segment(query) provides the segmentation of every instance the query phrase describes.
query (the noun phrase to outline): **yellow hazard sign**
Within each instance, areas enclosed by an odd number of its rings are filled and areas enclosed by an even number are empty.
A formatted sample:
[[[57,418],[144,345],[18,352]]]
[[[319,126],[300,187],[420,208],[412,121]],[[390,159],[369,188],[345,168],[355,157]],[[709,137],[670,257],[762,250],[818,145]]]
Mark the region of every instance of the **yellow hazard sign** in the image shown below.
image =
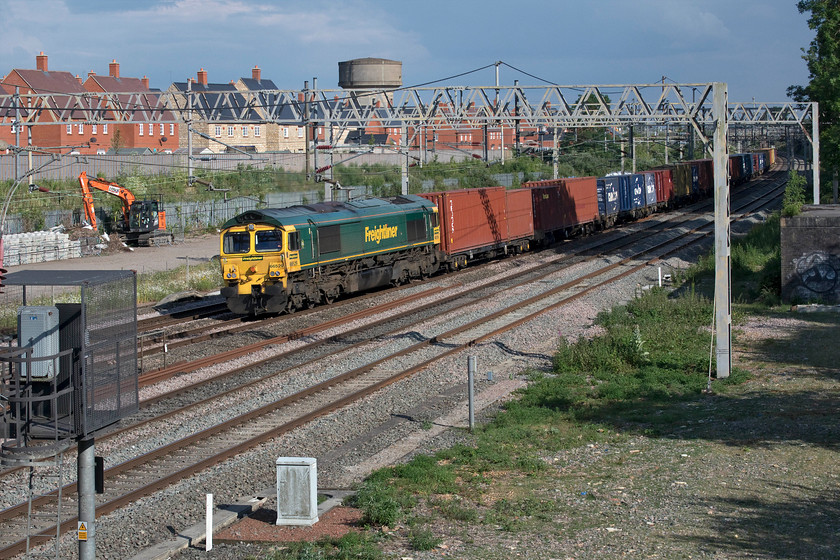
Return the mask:
[[[88,533],[87,526],[85,522],[78,522],[78,529],[77,527],[78,539],[80,541],[88,541]]]

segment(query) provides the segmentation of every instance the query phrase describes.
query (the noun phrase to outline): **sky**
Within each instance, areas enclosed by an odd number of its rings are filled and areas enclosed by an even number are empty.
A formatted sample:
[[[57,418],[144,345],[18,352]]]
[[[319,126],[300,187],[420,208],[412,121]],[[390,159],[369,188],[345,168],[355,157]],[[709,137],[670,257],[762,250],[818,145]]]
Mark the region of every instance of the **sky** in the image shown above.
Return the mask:
[[[785,102],[787,86],[808,84],[808,70],[801,56],[815,35],[793,0],[487,0],[388,0],[315,0],[301,1],[257,0],[0,0],[0,77],[14,68],[35,68],[35,56],[42,51],[49,57],[49,70],[63,70],[85,77],[90,70],[107,75],[109,61],[118,60],[121,76],[148,77],[152,88],[165,89],[173,82],[184,82],[203,67],[211,83],[225,83],[249,76],[255,65],[281,89],[301,89],[305,80],[316,78],[319,89],[338,89],[338,62],[370,56],[401,61],[403,84],[490,86],[495,84],[494,62],[500,61],[500,85],[536,85],[637,84],[726,82],[731,102]]]

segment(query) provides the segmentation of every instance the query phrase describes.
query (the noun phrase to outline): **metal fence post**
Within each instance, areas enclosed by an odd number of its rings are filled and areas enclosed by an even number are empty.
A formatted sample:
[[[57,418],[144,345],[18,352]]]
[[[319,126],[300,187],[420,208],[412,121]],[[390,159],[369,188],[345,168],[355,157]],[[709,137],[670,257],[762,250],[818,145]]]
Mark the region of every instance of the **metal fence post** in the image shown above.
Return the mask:
[[[468,356],[468,390],[469,412],[469,426],[470,432],[474,432],[474,379],[476,368],[476,360],[475,356]]]

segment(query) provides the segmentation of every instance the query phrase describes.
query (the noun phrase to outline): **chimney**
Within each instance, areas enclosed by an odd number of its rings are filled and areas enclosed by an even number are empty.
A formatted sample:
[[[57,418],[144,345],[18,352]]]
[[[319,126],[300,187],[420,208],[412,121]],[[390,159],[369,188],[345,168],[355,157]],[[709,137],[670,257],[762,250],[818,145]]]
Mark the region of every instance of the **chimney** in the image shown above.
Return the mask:
[[[261,71],[259,67],[255,65],[255,66],[252,70],[252,79],[259,81],[261,80]]]
[[[96,75],[94,70],[90,70],[87,74],[88,78],[91,78],[95,76]]]
[[[299,102],[303,102],[304,100],[304,95],[302,92],[298,92],[298,100]]]
[[[207,73],[202,67],[197,73],[197,82],[205,86],[207,85]]]
[[[109,62],[109,75],[114,78],[118,78],[120,77],[119,72],[119,64],[114,58],[110,64]]]
[[[48,72],[48,57],[41,51],[39,55],[36,56],[36,65],[37,69],[44,72]]]
[[[76,76],[75,76],[80,85],[84,84],[83,83],[82,77],[77,74]]]
[[[141,78],[141,82],[144,88],[147,90],[149,89],[149,81],[148,77],[144,75],[142,79]]]

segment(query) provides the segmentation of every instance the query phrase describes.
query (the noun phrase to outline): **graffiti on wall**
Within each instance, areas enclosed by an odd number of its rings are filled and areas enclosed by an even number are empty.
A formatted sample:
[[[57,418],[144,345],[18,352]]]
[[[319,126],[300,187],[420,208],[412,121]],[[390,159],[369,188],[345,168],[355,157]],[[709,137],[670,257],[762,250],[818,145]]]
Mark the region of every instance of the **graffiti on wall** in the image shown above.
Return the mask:
[[[789,294],[789,300],[806,302],[811,301],[817,301],[825,303],[840,303],[840,256],[831,254],[825,251],[812,251],[792,260],[793,270],[784,284]]]

